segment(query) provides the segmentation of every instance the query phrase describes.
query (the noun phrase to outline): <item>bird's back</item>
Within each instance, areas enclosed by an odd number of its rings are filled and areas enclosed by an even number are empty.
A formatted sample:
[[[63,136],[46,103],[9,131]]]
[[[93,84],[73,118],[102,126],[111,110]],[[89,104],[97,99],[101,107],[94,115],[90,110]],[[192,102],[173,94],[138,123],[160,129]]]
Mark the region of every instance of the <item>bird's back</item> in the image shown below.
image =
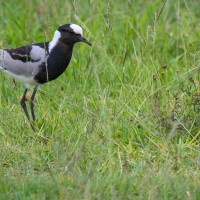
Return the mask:
[[[39,43],[31,45],[24,46],[14,49],[8,49],[0,50],[0,63],[1,69],[10,74],[14,76],[20,76],[31,77],[38,73],[38,65],[39,65],[45,61],[48,53],[46,46],[48,46],[48,42],[44,43]]]

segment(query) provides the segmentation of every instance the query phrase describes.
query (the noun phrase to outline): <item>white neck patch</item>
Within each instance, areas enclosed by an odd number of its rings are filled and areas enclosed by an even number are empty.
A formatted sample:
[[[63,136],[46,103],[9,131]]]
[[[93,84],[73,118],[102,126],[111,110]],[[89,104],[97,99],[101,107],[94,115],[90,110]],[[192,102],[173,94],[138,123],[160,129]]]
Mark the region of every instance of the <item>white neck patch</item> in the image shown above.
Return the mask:
[[[79,25],[73,24],[72,25],[71,23],[70,28],[73,29],[74,33],[79,34],[82,36],[82,29]]]
[[[56,30],[54,34],[53,40],[49,43],[49,54],[51,51],[56,45],[58,41],[61,37],[61,33],[60,32]]]

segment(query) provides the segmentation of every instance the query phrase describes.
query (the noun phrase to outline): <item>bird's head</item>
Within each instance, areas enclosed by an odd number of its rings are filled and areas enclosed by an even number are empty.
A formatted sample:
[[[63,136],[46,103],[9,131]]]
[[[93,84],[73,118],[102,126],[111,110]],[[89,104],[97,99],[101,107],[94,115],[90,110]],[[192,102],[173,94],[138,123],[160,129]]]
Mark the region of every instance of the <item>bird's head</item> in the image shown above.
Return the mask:
[[[58,29],[59,33],[60,31],[60,36],[62,40],[69,44],[74,44],[78,42],[84,42],[91,46],[93,45],[87,40],[87,39],[83,37],[82,30],[82,29],[79,25],[73,24],[67,24],[60,26]]]

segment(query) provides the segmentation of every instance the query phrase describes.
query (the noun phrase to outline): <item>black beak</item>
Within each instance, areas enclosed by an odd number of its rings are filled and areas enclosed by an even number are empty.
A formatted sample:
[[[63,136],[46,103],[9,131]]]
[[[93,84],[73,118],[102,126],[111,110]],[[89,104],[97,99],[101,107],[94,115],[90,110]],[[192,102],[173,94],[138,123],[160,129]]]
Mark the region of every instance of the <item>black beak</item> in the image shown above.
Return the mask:
[[[92,45],[87,39],[82,36],[81,35],[80,42],[84,42],[89,45],[92,46]]]

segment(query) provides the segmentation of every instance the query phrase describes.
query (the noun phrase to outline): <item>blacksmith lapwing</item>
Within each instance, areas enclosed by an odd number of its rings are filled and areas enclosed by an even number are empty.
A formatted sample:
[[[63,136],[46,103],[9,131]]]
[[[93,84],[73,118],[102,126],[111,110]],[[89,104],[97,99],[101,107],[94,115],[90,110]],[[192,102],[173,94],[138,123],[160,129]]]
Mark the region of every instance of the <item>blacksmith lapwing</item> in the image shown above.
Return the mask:
[[[37,89],[39,85],[53,80],[60,76],[64,72],[68,65],[70,61],[72,56],[72,52],[74,44],[78,42],[84,42],[91,46],[93,45],[87,40],[83,37],[82,32],[82,28],[75,24],[66,24],[59,27],[55,32],[52,41],[39,43],[28,45],[13,49],[4,49],[0,50],[0,70],[9,74],[18,80],[24,83],[25,89],[22,97],[20,102],[23,109],[33,129],[34,129],[25,103],[27,91],[30,86],[34,87],[30,102],[30,108],[33,121],[35,120],[34,107],[34,100]]]

